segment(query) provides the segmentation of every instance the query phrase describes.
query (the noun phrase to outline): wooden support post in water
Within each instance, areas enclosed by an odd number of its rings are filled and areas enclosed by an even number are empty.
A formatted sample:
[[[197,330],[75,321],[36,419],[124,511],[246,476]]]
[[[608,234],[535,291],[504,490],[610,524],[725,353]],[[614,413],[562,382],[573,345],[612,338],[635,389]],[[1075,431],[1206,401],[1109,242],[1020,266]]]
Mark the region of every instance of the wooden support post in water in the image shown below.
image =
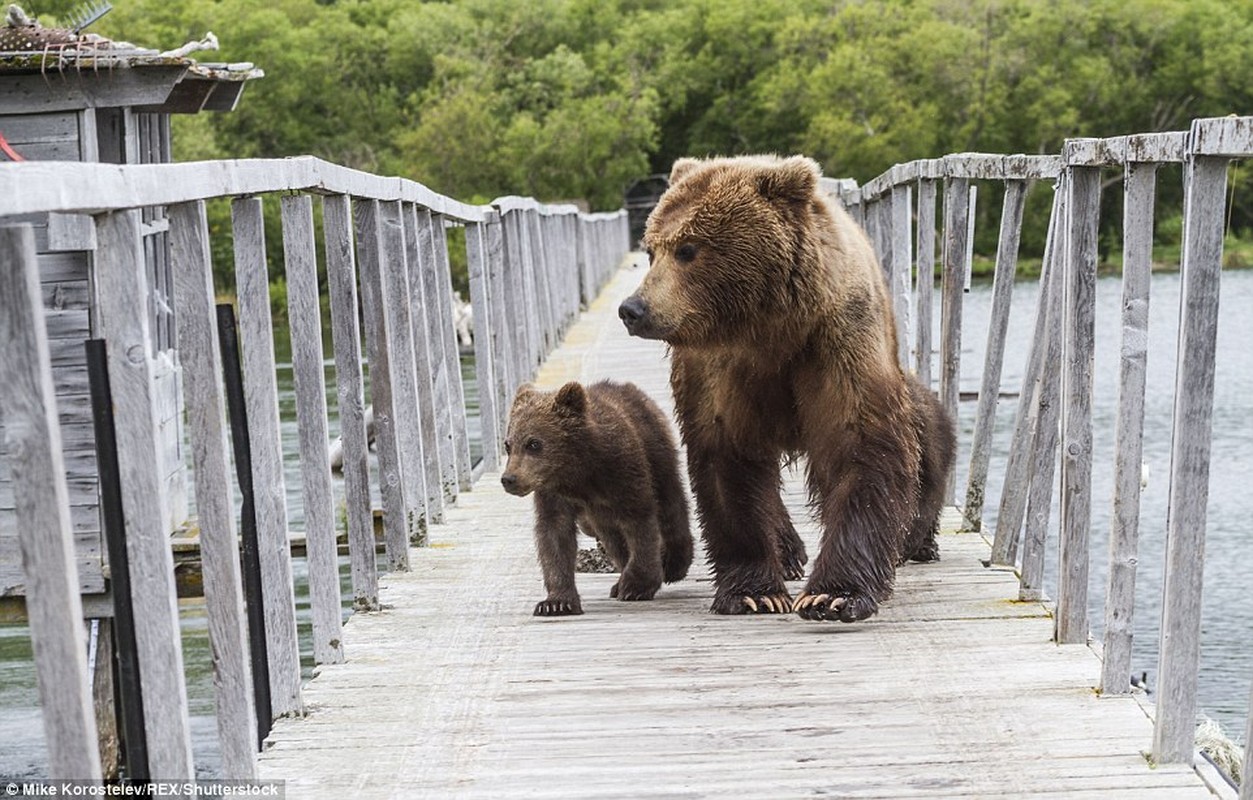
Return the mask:
[[[1157,164],[1128,162],[1125,169],[1124,198],[1121,353],[1116,438],[1115,490],[1109,544],[1109,568],[1105,608],[1103,660],[1100,687],[1102,694],[1129,693],[1133,631],[1134,597],[1137,563],[1146,378],[1154,207]]]
[[[453,489],[454,497],[458,491],[470,490],[472,482],[468,434],[466,420],[466,409],[460,362],[459,349],[453,317],[451,271],[447,241],[447,232],[442,215],[432,215],[432,230],[435,253],[436,302],[432,307],[438,310],[437,317],[448,379],[448,393],[446,401],[450,407],[453,457],[452,465],[456,479]]]
[[[942,283],[940,385],[940,401],[953,419],[957,420],[960,382],[961,331],[963,295],[966,276],[969,268],[967,239],[969,233],[970,199],[968,179],[950,177],[945,179],[944,222],[944,267]],[[945,498],[951,503],[955,502],[955,471],[951,468],[946,483]]]
[[[98,284],[101,331],[108,344],[110,386],[113,392],[129,557],[132,570],[132,597],[136,620],[142,620],[136,631],[144,703],[145,727],[148,733],[150,776],[162,780],[186,780],[194,776],[172,552],[169,543],[164,482],[160,471],[153,389],[153,368],[147,304],[148,295],[138,211],[118,211],[97,216],[97,273],[110,276]]]
[[[386,309],[386,339],[388,348],[394,430],[401,467],[401,481],[408,511],[406,518],[407,544],[419,544],[425,541],[427,524],[435,519],[436,510],[427,506],[428,489],[426,484],[415,358],[415,345],[412,326],[408,271],[402,205],[399,201],[382,201],[378,205],[381,228],[381,296]],[[442,503],[437,507],[438,519],[442,521]]]
[[[19,537],[26,593],[26,602],[50,775],[101,781],[102,774],[85,648],[82,610],[56,404],[32,227],[0,226],[0,346],[0,419],[4,424],[4,442],[14,483],[15,527]]]
[[[916,376],[923,385],[930,389],[932,384],[932,370],[931,365],[936,223],[935,219],[936,179],[922,177],[919,181],[918,196],[917,260],[916,274],[917,294],[915,364]]]
[[[890,290],[893,300],[897,337],[898,362],[903,370],[909,371],[910,334],[912,329],[910,302],[910,271],[912,260],[911,246],[912,242],[912,194],[909,184],[893,186],[891,193],[891,248],[892,264]]]
[[[499,367],[492,347],[495,331],[492,316],[493,300],[489,276],[490,266],[487,251],[485,223],[470,223],[465,228],[470,299],[475,322],[474,343],[476,381],[478,388],[483,464],[484,471],[495,472],[500,466],[498,402],[496,387],[496,374]]]
[[[1019,398],[998,508],[997,524],[991,552],[991,564],[1015,566],[1027,503],[1027,492],[1039,410],[1039,395],[1036,388],[1044,369],[1049,326],[1048,307],[1048,287],[1053,279],[1060,280],[1059,252],[1066,211],[1066,194],[1064,182],[1059,182],[1055,188],[1045,245],[1033,333]]]
[[[378,573],[370,493],[369,457],[365,411],[356,269],[354,255],[350,197],[343,195],[328,195],[323,198],[323,222],[341,440],[343,447],[343,472],[348,539],[355,611],[378,609]]]
[[[964,512],[966,526],[974,532],[981,529],[992,437],[999,394],[1011,299],[1017,264],[1023,211],[1027,186],[1024,180],[1006,180],[993,285],[993,294],[984,364],[973,438]]]
[[[217,335],[207,217],[203,200],[168,207],[180,358],[184,375],[188,433],[191,445],[208,629],[213,655],[215,711],[224,778],[250,780],[256,778],[257,731],[247,633],[227,441],[225,397],[221,381],[222,364]]]
[[[1167,527],[1166,559],[1153,756],[1160,763],[1188,763],[1192,762],[1200,647],[1201,609],[1211,445],[1216,340],[1225,212],[1227,158],[1195,155],[1185,162],[1185,223],[1182,259],[1182,282]]]
[[[309,195],[288,195],[281,199],[284,259],[288,290],[288,304],[305,520],[309,590],[315,663],[340,663],[344,660],[336,539],[329,453],[329,442],[312,200]]]
[[[1091,509],[1092,427],[1091,413],[1095,323],[1095,289],[1100,190],[1100,167],[1069,166],[1067,230],[1064,265],[1065,312],[1062,385],[1063,389],[1059,569],[1055,636],[1059,643],[1085,643],[1088,636],[1087,599],[1090,554],[1089,543]]]
[[[258,526],[259,554],[263,575],[263,598],[272,711],[275,716],[303,713],[293,581],[288,540],[288,521],[282,452],[262,202],[260,198],[239,198],[232,202],[232,227],[245,394]]]
[[[430,340],[430,316],[437,313],[426,293],[424,277],[430,255],[423,243],[427,233],[425,216],[427,211],[407,203],[402,208],[402,218],[405,228],[405,243],[408,301],[408,319],[411,330],[415,360],[418,410],[420,417],[426,503],[431,523],[443,522],[445,493],[442,487],[447,454],[441,451],[441,421],[437,414],[442,405],[435,389],[439,350]]]
[[[393,410],[393,397],[387,329],[393,323],[388,321],[380,263],[381,229],[379,218],[379,201],[361,197],[352,203],[361,278],[361,295],[369,361],[369,376],[378,455],[380,492],[383,508],[384,535],[389,568],[393,570],[409,569],[407,520],[409,513],[409,505],[403,489],[401,460],[398,453]]]

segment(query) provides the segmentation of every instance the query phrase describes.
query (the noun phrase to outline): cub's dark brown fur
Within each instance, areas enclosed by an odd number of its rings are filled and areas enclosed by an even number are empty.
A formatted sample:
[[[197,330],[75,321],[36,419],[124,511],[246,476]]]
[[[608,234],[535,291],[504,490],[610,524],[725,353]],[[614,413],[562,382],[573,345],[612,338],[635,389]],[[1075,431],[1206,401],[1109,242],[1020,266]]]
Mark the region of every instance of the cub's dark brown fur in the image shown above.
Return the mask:
[[[671,382],[699,518],[716,585],[711,611],[722,613],[797,611],[804,618],[852,621],[870,617],[892,592],[896,567],[904,559],[935,559],[934,527],[952,457],[952,423],[928,390],[905,375],[898,364],[895,325],[882,271],[865,233],[818,189],[819,167],[808,158],[751,157],[677,161],[668,188],[649,218],[644,239],[652,266],[637,293],[623,302],[619,312],[631,334],[671,344]],[[824,531],[805,591],[793,604],[783,581],[796,576],[806,557],[779,496],[781,458],[806,456],[809,496]]]
[[[586,387],[571,381],[555,392],[542,392],[527,384],[519,389],[513,401],[506,440],[508,462],[501,479],[506,490],[520,497],[535,492],[536,546],[548,596],[534,607],[536,616],[583,614],[575,582],[578,528],[599,540],[622,575],[609,594],[621,600],[651,600],[662,584],[682,580],[691,564],[694,549],[686,497],[682,486],[676,446],[668,421],[658,407],[636,386],[605,381]]]

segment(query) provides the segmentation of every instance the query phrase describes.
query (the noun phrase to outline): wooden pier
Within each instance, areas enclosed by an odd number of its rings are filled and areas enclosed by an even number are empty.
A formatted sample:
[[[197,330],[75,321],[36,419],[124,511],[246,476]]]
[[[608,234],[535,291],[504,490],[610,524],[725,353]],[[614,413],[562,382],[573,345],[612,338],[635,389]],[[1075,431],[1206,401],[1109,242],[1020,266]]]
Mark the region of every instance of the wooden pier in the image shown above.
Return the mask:
[[[532,502],[507,495],[488,472],[430,529],[431,548],[411,554],[412,571],[381,578],[381,612],[354,615],[344,627],[345,663],[324,665],[304,689],[307,717],[278,720],[259,761],[260,777],[286,780],[288,797],[623,797],[934,797],[1063,795],[1069,797],[1188,798],[1211,793],[1190,765],[1152,766],[1145,754],[1154,728],[1138,696],[1098,696],[1100,660],[1088,644],[1056,645],[1049,607],[1038,601],[1020,602],[1013,571],[985,567],[990,544],[978,533],[956,533],[958,516],[950,516],[939,563],[903,567],[895,596],[874,619],[853,625],[805,622],[794,615],[720,618],[707,613],[713,589],[699,563],[685,582],[663,588],[653,603],[623,603],[607,598],[613,575],[579,575],[585,615],[549,620],[530,616],[543,591],[532,543]],[[615,310],[644,274],[639,260],[615,277],[537,374],[540,386],[608,378],[633,380],[669,408],[668,368],[663,345],[626,337]],[[787,503],[812,555],[818,545],[798,473],[786,482]]]

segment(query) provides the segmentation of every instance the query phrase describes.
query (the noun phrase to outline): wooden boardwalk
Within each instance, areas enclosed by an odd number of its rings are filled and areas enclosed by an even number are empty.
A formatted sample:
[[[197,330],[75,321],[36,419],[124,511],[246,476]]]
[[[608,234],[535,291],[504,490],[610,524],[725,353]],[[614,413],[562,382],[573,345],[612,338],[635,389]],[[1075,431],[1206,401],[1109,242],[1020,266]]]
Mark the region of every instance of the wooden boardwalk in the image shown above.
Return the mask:
[[[550,620],[530,616],[543,588],[531,541],[532,503],[504,494],[496,474],[486,474],[430,532],[432,547],[411,553],[412,572],[383,575],[382,613],[354,615],[344,627],[345,664],[322,666],[305,689],[307,717],[277,721],[259,765],[262,778],[287,780],[288,798],[532,797],[921,797],[1028,796],[1178,798],[1210,796],[1196,772],[1182,765],[1152,768],[1142,753],[1152,742],[1152,725],[1137,697],[1097,697],[1100,661],[1088,646],[1051,644],[1052,620],[1044,604],[1018,602],[1015,575],[982,567],[990,548],[978,534],[944,533],[941,563],[903,567],[895,597],[868,623],[808,623],[792,615],[726,618],[706,613],[713,590],[700,566],[681,584],[664,587],[653,603],[621,603],[607,598],[613,575],[579,575],[585,616]],[[643,276],[637,267],[621,271],[540,372],[540,385],[608,377],[633,380],[670,408],[664,347],[627,337],[616,317],[617,304]],[[813,557],[818,532],[808,518],[799,473],[787,481],[787,502]]]

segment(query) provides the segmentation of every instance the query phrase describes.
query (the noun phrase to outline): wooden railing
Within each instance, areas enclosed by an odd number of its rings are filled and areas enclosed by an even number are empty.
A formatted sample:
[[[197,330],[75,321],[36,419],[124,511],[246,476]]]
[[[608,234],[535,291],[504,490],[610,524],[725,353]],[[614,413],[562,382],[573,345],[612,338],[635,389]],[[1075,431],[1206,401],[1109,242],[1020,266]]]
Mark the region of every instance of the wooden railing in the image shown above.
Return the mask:
[[[359,611],[379,607],[370,483],[376,482],[382,499],[386,559],[391,570],[409,567],[410,546],[479,472],[498,468],[508,402],[615,269],[628,248],[626,212],[596,215],[510,196],[485,207],[465,205],[406,180],[375,176],[308,158],[134,166],[41,162],[0,165],[0,403],[25,568],[27,607],[53,776],[101,778],[83,642],[82,617],[34,242],[29,224],[3,226],[5,217],[36,214],[91,215],[99,335],[104,341],[114,417],[147,751],[147,775],[180,780],[194,775],[164,483],[157,467],[150,339],[139,208],[168,205],[178,340],[185,392],[224,777],[255,777],[258,726],[227,443],[223,373],[205,201],[230,197],[247,424],[263,617],[270,716],[301,713],[301,685],[280,436],[263,208],[259,195],[281,193],[282,238],[291,335],[315,663],[342,661],[341,608],[330,459],[313,198],[320,197],[343,459],[352,591]],[[473,467],[452,311],[447,229],[465,228],[483,460]],[[377,470],[370,470],[364,400],[368,384],[377,432]]]
[[[895,304],[902,363],[930,385],[932,281],[910,279],[934,274],[936,187],[944,184],[939,395],[951,413],[957,413],[963,290],[970,268],[972,180],[1003,182],[1005,192],[993,286],[990,322],[963,509],[969,528],[981,528],[990,449],[1025,196],[1030,181],[1055,180],[1032,344],[1017,409],[992,550],[993,563],[1019,567],[1022,600],[1042,599],[1045,542],[1057,460],[1061,468],[1060,560],[1055,616],[1058,643],[1086,643],[1092,490],[1092,402],[1096,266],[1102,167],[1124,169],[1122,335],[1113,522],[1109,542],[1110,567],[1104,621],[1102,693],[1128,693],[1139,512],[1150,264],[1157,165],[1181,162],[1185,181],[1181,308],[1170,478],[1166,576],[1153,755],[1160,762],[1190,762],[1193,758],[1216,336],[1228,164],[1253,154],[1253,117],[1196,120],[1189,131],[1067,141],[1060,156],[962,154],[898,165],[862,187],[849,180],[828,180],[826,188],[864,223],[880,254]],[[1253,798],[1253,780],[1246,780],[1242,798]]]

